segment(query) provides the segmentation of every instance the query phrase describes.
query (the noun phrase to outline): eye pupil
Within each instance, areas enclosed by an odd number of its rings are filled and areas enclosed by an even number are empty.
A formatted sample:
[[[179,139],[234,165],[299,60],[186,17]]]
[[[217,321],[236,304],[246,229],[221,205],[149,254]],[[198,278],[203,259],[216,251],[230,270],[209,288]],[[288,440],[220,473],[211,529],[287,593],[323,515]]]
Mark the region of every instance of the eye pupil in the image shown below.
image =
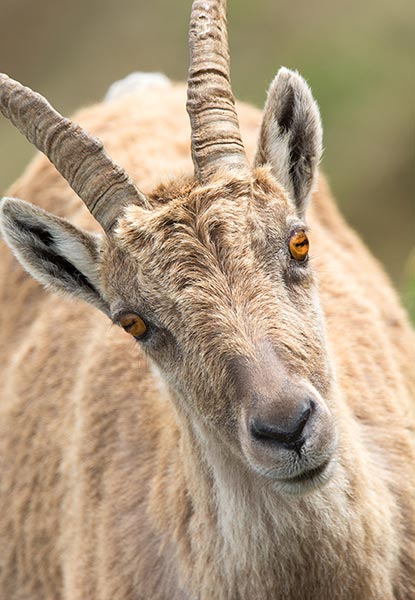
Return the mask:
[[[123,315],[119,320],[119,322],[126,332],[138,339],[143,338],[147,332],[147,326],[143,319],[139,316],[134,314]]]
[[[300,261],[304,261],[308,255],[309,247],[309,241],[307,236],[304,230],[301,229],[296,231],[291,235],[289,243],[289,248],[291,255],[295,260]]]

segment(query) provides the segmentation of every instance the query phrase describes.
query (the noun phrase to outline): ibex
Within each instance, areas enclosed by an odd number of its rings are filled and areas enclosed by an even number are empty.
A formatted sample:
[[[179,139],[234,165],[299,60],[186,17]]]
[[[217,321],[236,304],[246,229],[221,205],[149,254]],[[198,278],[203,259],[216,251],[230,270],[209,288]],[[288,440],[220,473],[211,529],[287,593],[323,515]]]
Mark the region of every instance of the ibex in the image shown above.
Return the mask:
[[[319,111],[307,84],[297,73],[281,68],[270,87],[261,124],[258,110],[240,103],[236,109],[230,85],[225,0],[195,0],[190,25],[191,60],[187,91],[194,175],[191,170],[183,86],[148,87],[85,110],[76,119],[98,136],[123,167],[112,162],[97,139],[57,113],[42,97],[2,74],[0,81],[0,110],[55,166],[39,155],[9,194],[37,204],[10,197],[1,201],[1,234],[25,269],[46,288],[74,296],[90,304],[48,294],[24,273],[6,247],[1,248],[0,551],[0,600],[411,600],[415,593],[414,562],[414,338],[408,320],[381,268],[340,217],[323,177],[316,175],[323,142]],[[92,222],[79,197],[103,230],[91,231]]]

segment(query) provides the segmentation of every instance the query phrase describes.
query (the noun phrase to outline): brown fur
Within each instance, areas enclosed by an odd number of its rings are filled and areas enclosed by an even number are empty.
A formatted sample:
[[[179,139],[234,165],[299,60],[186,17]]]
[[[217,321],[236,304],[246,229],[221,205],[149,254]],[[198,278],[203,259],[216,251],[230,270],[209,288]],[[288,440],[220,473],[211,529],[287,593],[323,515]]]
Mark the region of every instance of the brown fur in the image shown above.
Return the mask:
[[[0,600],[159,599],[409,600],[414,597],[414,539],[413,450],[414,335],[385,274],[339,215],[322,176],[308,210],[312,256],[328,339],[327,346],[319,308],[309,300],[316,294],[315,276],[293,275],[286,286],[272,249],[281,247],[282,224],[293,207],[266,167],[255,169],[251,180],[224,173],[202,187],[186,176],[191,167],[184,87],[176,86],[168,91],[150,90],[82,111],[76,118],[102,139],[108,151],[151,198],[155,211],[130,208],[119,226],[117,243],[106,242],[101,269],[105,293],[113,310],[145,306],[166,328],[162,344],[147,350],[165,376],[160,377],[139,347],[101,313],[81,302],[47,294],[24,272],[3,244],[1,249],[0,434]],[[238,353],[260,362],[262,354],[257,342],[265,332],[290,368],[312,382],[326,400],[338,430],[337,469],[324,487],[304,495],[290,496],[275,490],[271,481],[247,466],[238,453],[236,430],[239,424],[228,357]],[[97,227],[83,206],[45,158],[38,156],[10,192],[87,228]],[[238,109],[245,146],[253,157],[260,112],[240,103]]]

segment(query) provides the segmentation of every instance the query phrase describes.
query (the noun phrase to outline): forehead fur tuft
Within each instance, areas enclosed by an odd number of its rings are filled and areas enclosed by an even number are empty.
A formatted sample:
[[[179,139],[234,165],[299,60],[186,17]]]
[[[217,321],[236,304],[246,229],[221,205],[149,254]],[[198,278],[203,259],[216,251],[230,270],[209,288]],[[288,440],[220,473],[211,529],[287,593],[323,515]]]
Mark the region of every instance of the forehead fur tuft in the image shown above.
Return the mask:
[[[161,184],[147,197],[154,209],[160,208],[168,204],[183,204],[187,202],[193,205],[196,199],[201,206],[208,205],[222,199],[237,199],[242,197],[261,196],[265,201],[267,197],[274,199],[278,199],[285,203],[289,203],[283,187],[277,183],[272,174],[269,165],[254,168],[252,176],[236,173],[231,173],[227,170],[218,170],[217,174],[207,183],[202,184],[190,176],[178,178]],[[134,218],[135,213],[140,213],[137,217],[142,215],[141,209],[133,205],[126,209],[126,216]]]
[[[220,170],[208,183],[201,184],[193,178],[184,178],[160,185],[149,197],[154,210],[149,211],[134,205],[128,207],[119,223],[116,234],[122,247],[150,244],[155,235],[159,243],[163,234],[170,236],[172,232],[201,236],[201,224],[203,229],[212,222],[225,224],[232,229],[232,221],[240,221],[249,206],[251,212],[255,205],[263,209],[277,203],[284,212],[293,208],[283,189],[275,180],[270,171],[269,166],[255,168],[251,176]]]
[[[169,203],[173,201],[178,200],[182,202],[188,200],[191,202],[196,199],[204,199],[209,203],[214,202],[220,198],[249,196],[253,178],[237,173],[231,173],[227,170],[219,170],[207,183],[201,183],[192,177],[188,177],[161,184],[155,189],[149,197],[151,203],[155,207]]]

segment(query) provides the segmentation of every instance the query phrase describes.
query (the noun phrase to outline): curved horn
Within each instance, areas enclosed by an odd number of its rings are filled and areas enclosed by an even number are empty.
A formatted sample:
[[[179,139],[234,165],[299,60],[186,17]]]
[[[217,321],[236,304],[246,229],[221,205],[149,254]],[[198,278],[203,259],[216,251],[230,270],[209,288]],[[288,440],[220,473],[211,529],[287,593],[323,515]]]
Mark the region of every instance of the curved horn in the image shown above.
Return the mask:
[[[192,8],[189,35],[190,57],[187,108],[191,123],[192,135],[192,155],[196,176],[202,181],[209,178],[219,166],[224,165],[246,168],[247,164],[231,87],[229,67],[229,52],[227,36],[226,9],[226,0],[194,0]]]
[[[6,75],[0,73],[0,112],[11,121],[26,138],[47,156],[61,174],[86,205],[89,210],[106,232],[110,233],[115,225],[123,207],[130,204],[137,204],[148,208],[149,204],[146,198],[130,180],[127,173],[110,159],[103,148],[102,142],[91,135],[78,125],[63,117],[39,94],[11,79]]]

